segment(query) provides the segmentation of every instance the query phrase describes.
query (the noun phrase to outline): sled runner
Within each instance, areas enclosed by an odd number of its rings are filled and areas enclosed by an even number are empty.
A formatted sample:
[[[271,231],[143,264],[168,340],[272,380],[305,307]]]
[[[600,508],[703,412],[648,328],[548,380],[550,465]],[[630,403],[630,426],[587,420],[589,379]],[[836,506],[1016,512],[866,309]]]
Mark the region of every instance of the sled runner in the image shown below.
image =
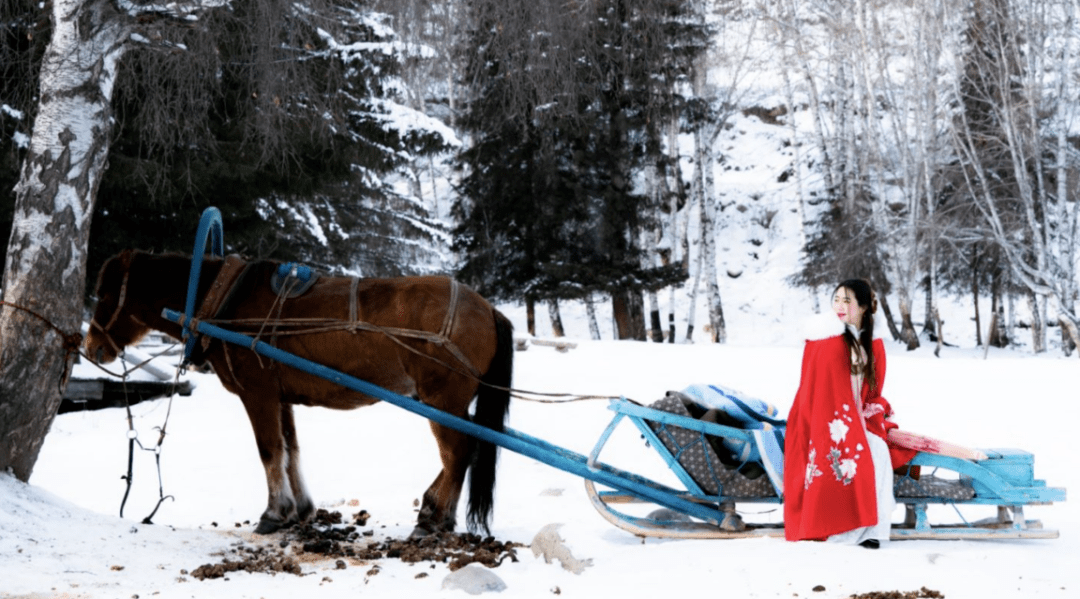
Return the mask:
[[[671,392],[648,408],[623,400],[613,400],[610,407],[616,414],[590,455],[590,463],[599,463],[599,457],[611,434],[625,419],[633,423],[649,445],[657,451],[686,489],[681,495],[701,508],[696,514],[661,509],[646,516],[633,516],[615,506],[643,502],[643,498],[619,489],[599,490],[591,480],[585,483],[592,504],[609,522],[636,535],[675,538],[736,538],[784,535],[782,524],[745,523],[736,511],[736,504],[780,505],[783,497],[782,455],[777,455],[773,437],[759,427],[738,427],[702,418],[709,408],[685,393]],[[891,539],[969,539],[1058,538],[1058,531],[1043,528],[1039,520],[1026,520],[1023,508],[1065,500],[1065,489],[1047,487],[1045,482],[1033,477],[1033,454],[1017,449],[988,449],[986,460],[973,461],[919,452],[903,473],[895,475],[894,493],[898,503],[906,506],[905,522],[893,524]],[[952,507],[963,522],[946,525],[930,524],[930,507]],[[958,506],[996,506],[996,515],[981,520],[966,522]]]

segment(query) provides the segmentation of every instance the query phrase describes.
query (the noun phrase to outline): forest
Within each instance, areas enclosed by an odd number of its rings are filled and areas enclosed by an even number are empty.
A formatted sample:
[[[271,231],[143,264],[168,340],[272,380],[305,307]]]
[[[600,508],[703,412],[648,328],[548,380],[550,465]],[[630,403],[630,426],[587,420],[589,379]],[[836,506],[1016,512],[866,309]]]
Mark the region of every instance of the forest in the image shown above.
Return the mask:
[[[538,304],[558,323],[560,300],[585,302],[596,338],[596,305],[609,303],[618,339],[725,342],[724,286],[741,284],[717,241],[741,237],[755,247],[764,243],[759,235],[795,218],[783,234],[798,241],[787,282],[792,288],[819,287],[854,275],[871,279],[880,294],[891,335],[912,347],[942,338],[937,302],[944,296],[973,297],[979,345],[1007,346],[1015,335],[1005,306],[1023,306],[1035,354],[1054,344],[1070,355],[1078,342],[1080,266],[1080,28],[1073,0],[444,0],[180,0],[167,4],[127,0],[0,0],[0,225],[6,242],[0,330],[0,395],[45,393],[66,375],[64,346],[85,315],[99,264],[124,247],[186,252],[201,209],[218,205],[229,224],[228,250],[254,258],[303,260],[326,270],[370,276],[440,273],[455,275],[495,301],[524,304],[532,333]],[[770,125],[776,148],[754,148],[736,143],[748,121]],[[686,330],[675,331],[676,294],[690,300]],[[693,312],[699,300],[709,316],[695,339]],[[924,335],[912,316],[918,301],[926,301]],[[778,170],[763,178],[747,161],[773,164]],[[979,296],[990,298],[989,314],[979,314]]]

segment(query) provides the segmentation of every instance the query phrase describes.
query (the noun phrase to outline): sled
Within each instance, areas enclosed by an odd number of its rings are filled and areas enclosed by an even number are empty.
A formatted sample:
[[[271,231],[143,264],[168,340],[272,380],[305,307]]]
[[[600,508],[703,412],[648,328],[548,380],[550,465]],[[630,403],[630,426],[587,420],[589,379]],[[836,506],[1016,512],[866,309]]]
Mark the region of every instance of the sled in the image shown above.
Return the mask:
[[[617,427],[625,421],[633,423],[648,444],[654,448],[686,489],[677,494],[697,506],[693,513],[681,510],[657,510],[645,516],[631,515],[623,506],[648,500],[624,489],[600,486],[588,479],[585,484],[589,499],[601,515],[615,526],[641,537],[730,539],[756,537],[784,537],[783,524],[759,524],[743,522],[735,507],[740,504],[781,506],[783,478],[762,467],[753,479],[743,474],[747,466],[720,458],[724,448],[736,444],[751,444],[764,448],[762,432],[703,421],[688,414],[676,392],[651,407],[638,405],[623,399],[613,400],[609,408],[616,413],[589,456],[589,465],[600,465],[600,455]],[[904,473],[895,475],[894,493],[898,503],[905,506],[905,522],[893,524],[891,539],[1051,539],[1059,537],[1058,531],[1044,528],[1039,520],[1026,519],[1023,508],[1066,500],[1065,488],[1052,488],[1033,476],[1033,454],[1019,449],[984,449],[988,459],[973,461],[926,453],[916,454]],[[962,522],[951,524],[932,524],[929,515],[931,506],[952,507]],[[971,505],[996,507],[996,515],[976,521],[966,521],[958,508]],[[762,449],[760,460],[778,459]],[[719,446],[717,439],[729,442]]]
[[[782,447],[773,428],[764,425],[744,428],[692,418],[681,400],[667,401],[668,410],[643,406],[624,399],[612,400],[609,407],[616,413],[588,457],[505,426],[502,431],[489,428],[283,350],[256,338],[193,317],[199,265],[208,242],[214,255],[222,254],[220,213],[207,208],[198,231],[185,313],[165,308],[161,316],[183,327],[187,356],[199,334],[247,349],[270,359],[401,408],[429,420],[583,478],[589,498],[601,515],[613,524],[635,535],[677,538],[739,538],[783,535],[782,524],[763,525],[743,522],[735,507],[739,504],[782,504]],[[914,468],[897,479],[897,501],[907,506],[906,522],[893,526],[893,539],[1057,539],[1057,531],[1044,529],[1039,521],[1025,519],[1024,507],[1066,500],[1064,488],[1051,488],[1033,477],[1033,455],[1018,449],[984,450],[989,459],[973,462],[929,454],[917,454],[911,463]],[[675,488],[603,462],[599,456],[615,430],[624,420],[632,421],[651,447],[657,450],[683,487]],[[929,524],[929,507],[976,505],[997,506],[997,515],[986,520],[943,526]],[[614,507],[632,503],[650,503],[664,509],[645,516],[632,516]],[[713,446],[737,456],[742,462],[722,461]],[[954,473],[952,478],[934,476],[938,470]],[[700,473],[702,463],[710,475]]]

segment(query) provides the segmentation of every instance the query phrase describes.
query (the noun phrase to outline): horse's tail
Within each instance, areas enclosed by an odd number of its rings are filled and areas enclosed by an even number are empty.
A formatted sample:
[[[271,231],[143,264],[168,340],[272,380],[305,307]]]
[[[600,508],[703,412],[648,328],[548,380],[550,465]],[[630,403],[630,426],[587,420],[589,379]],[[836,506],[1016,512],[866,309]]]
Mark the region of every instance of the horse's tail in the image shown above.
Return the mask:
[[[473,422],[496,431],[503,431],[505,418],[508,414],[514,357],[513,326],[503,314],[493,309],[497,340],[496,352],[487,370],[481,377],[482,383],[478,390]],[[471,465],[469,477],[469,495],[467,521],[470,530],[483,530],[490,533],[488,526],[494,501],[494,489],[496,477],[497,446],[490,442],[478,440]]]

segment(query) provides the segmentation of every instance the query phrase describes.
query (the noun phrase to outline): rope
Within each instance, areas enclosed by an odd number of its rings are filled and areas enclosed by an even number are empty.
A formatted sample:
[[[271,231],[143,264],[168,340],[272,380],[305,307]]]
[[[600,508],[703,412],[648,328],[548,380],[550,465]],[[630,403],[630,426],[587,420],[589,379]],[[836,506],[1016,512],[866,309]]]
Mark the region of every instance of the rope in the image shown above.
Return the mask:
[[[52,329],[60,336],[63,341],[63,347],[68,354],[78,352],[80,346],[83,338],[80,333],[70,334],[66,333],[47,318],[35,311],[20,305],[10,302],[0,300],[0,306],[8,306],[22,311],[35,317],[44,323]]]
[[[447,340],[429,332],[391,327],[385,327],[361,321],[350,322],[328,318],[294,318],[272,320],[268,318],[238,319],[208,319],[201,321],[219,326],[226,325],[234,325],[240,328],[247,327],[258,327],[257,339],[268,324],[273,326],[273,336],[305,335],[356,329],[381,334],[407,351],[434,362],[453,372],[469,378],[486,387],[510,393],[512,397],[526,401],[555,404],[599,400],[626,399],[638,405],[643,405],[622,396],[608,395],[586,395],[567,393],[551,393],[499,386],[484,381],[472,372],[467,372],[405,343],[399,337],[412,338],[430,342],[442,346]],[[293,327],[292,330],[281,330],[281,327]]]
[[[59,335],[62,341],[62,347],[64,351],[64,359],[65,367],[57,382],[58,388],[62,394],[68,370],[67,364],[72,354],[78,354],[82,343],[83,337],[80,333],[71,334],[65,333],[62,329],[40,313],[20,305],[11,302],[0,300],[0,308],[7,306],[24,312],[36,318],[45,324]]]
[[[134,471],[133,466],[135,444],[143,451],[154,451],[159,487],[159,498],[152,512],[141,521],[144,524],[153,524],[152,519],[156,514],[163,502],[167,499],[176,500],[173,496],[164,494],[160,459],[162,447],[166,434],[167,423],[171,414],[172,402],[179,384],[180,367],[176,369],[172,388],[169,398],[166,416],[161,427],[155,427],[159,432],[159,437],[156,445],[152,448],[144,447],[138,439],[138,433],[134,426],[127,385],[129,373],[139,368],[150,360],[149,359],[130,369],[125,369],[122,375],[122,388],[126,413],[129,429],[127,434],[129,450],[127,472],[121,479],[126,481],[126,486],[119,510],[119,516],[123,518],[124,509],[134,481]],[[122,358],[122,362],[127,362]]]

